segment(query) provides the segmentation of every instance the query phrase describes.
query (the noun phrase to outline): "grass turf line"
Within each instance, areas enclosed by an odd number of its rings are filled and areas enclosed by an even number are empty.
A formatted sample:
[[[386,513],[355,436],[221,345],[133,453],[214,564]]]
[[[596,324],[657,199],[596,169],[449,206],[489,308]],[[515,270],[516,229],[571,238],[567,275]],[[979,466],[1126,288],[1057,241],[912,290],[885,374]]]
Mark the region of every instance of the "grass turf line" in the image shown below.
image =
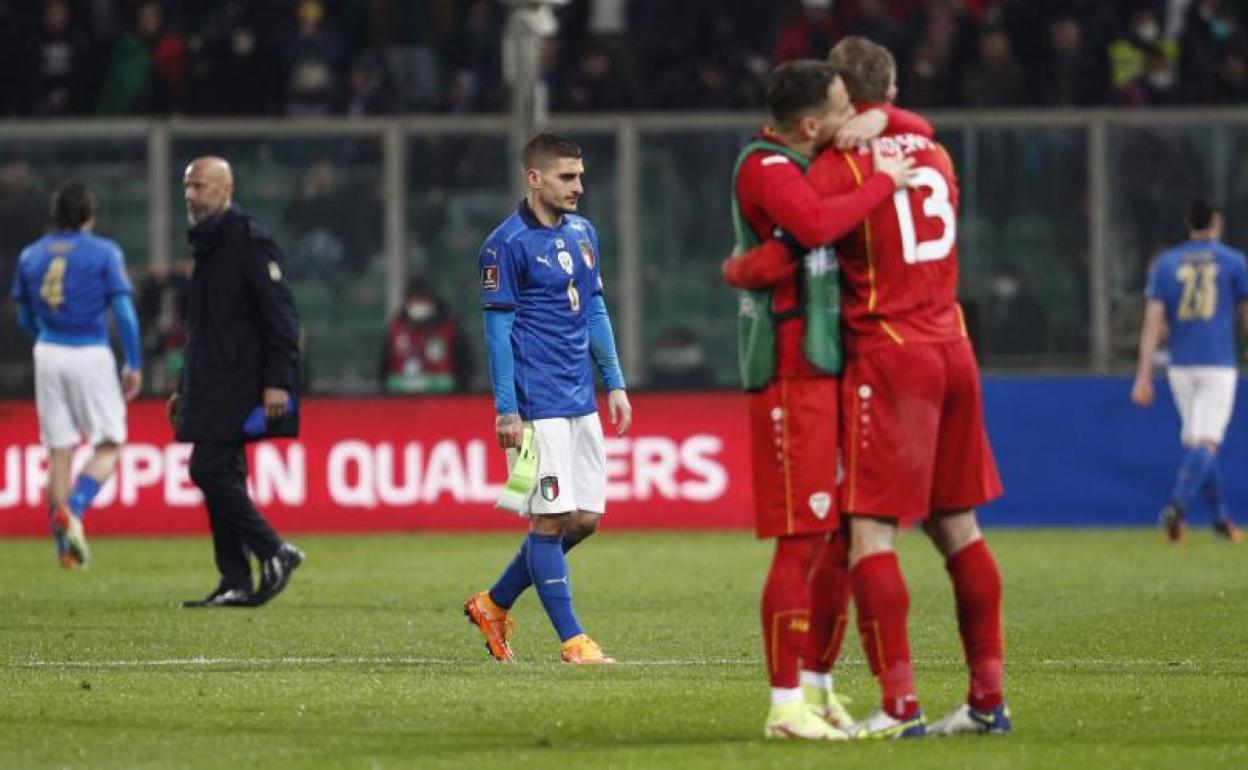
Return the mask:
[[[771,546],[743,534],[636,534],[605,531],[571,554],[577,609],[588,631],[627,666],[587,669],[560,666],[556,639],[531,592],[517,604],[516,666],[493,665],[459,610],[464,596],[489,584],[520,543],[515,535],[298,537],[310,557],[281,599],[259,610],[180,611],[175,602],[207,593],[213,580],[208,539],[96,539],[91,572],[76,575],[55,568],[50,540],[0,541],[0,767],[236,767],[263,762],[292,767],[781,767],[809,761],[841,767],[986,768],[1232,767],[1248,765],[1248,741],[1241,722],[1248,709],[1248,553],[1197,531],[1181,549],[1165,546],[1154,532],[1067,530],[990,532],[1006,580],[1007,689],[1018,732],[1005,739],[972,738],[844,745],[774,744],[760,739],[766,695],[756,608]],[[912,601],[911,634],[922,706],[932,720],[958,704],[966,688],[949,587],[939,558],[920,536],[907,533],[900,546]],[[875,707],[876,693],[851,630],[837,685],[853,697],[855,714]]]

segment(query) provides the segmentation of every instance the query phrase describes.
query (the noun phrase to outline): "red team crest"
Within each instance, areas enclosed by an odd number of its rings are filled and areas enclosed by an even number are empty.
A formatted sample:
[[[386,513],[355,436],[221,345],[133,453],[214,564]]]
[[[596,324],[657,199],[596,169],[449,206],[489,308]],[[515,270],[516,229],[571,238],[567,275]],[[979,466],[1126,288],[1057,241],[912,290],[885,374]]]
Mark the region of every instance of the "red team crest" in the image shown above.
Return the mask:
[[[593,269],[595,262],[595,257],[590,242],[581,240],[577,242],[584,262],[589,269]]]

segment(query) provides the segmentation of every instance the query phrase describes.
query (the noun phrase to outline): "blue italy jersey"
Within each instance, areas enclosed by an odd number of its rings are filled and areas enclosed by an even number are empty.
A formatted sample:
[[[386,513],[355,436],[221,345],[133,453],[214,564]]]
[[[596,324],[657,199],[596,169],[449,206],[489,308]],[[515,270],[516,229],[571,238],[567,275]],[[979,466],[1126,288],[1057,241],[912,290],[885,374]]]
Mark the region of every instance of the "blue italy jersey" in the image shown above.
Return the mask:
[[[518,413],[525,419],[581,416],[597,411],[591,358],[587,307],[589,298],[602,292],[597,233],[586,218],[567,213],[558,226],[551,228],[542,225],[523,201],[515,212],[488,236],[479,255],[482,303],[486,309],[515,310],[511,339],[515,367],[514,376]]]
[[[106,344],[108,331],[106,313],[114,296],[131,293],[131,286],[125,272],[121,250],[115,242],[86,232],[60,232],[47,235],[28,246],[21,254],[12,290],[14,300],[32,309],[40,327],[40,339],[53,342],[64,341],[79,343],[94,341]]]
[[[1164,302],[1169,331],[1169,351],[1172,366],[1235,366],[1235,319],[1239,303],[1248,301],[1248,264],[1243,253],[1214,241],[1204,240],[1184,243],[1161,254],[1151,269],[1146,296]]]

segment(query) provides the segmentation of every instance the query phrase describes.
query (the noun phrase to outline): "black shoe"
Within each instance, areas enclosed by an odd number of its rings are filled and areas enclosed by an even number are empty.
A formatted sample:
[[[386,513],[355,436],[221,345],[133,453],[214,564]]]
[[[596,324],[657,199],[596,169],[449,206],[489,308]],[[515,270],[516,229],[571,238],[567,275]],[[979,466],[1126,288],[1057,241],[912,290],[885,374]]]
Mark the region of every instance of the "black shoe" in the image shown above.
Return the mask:
[[[1215,519],[1212,526],[1215,537],[1225,539],[1233,543],[1238,543],[1242,542],[1243,537],[1233,521],[1230,517],[1224,515]]]
[[[1168,541],[1172,543],[1183,543],[1186,539],[1186,530],[1185,515],[1182,507],[1176,503],[1169,503],[1161,512],[1159,516],[1159,525],[1162,529]]]
[[[249,590],[241,588],[232,588],[220,586],[205,598],[200,600],[187,600],[180,603],[180,608],[248,607],[253,607],[257,604],[254,594]]]
[[[271,600],[286,587],[294,570],[302,563],[305,558],[303,552],[290,543],[283,543],[278,552],[268,559],[264,560],[261,565],[261,577],[260,586],[254,597],[256,605],[261,605]]]

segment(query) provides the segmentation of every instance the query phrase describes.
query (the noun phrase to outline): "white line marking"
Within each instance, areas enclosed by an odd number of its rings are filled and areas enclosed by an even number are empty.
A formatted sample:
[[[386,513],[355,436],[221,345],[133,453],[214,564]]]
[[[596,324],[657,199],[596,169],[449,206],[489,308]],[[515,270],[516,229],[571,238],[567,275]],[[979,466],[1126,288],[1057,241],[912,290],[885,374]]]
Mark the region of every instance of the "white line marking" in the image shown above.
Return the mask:
[[[470,660],[443,658],[399,657],[294,657],[258,658],[191,657],[144,660],[28,660],[0,661],[0,669],[42,669],[133,668],[220,667],[235,666],[259,668],[277,667],[430,666],[475,666],[490,663],[486,660]],[[1244,658],[1199,660],[1070,658],[1033,661],[1015,661],[1007,665],[1016,670],[1058,668],[1143,669],[1210,668],[1245,665]],[[616,665],[641,668],[656,667],[754,667],[764,665],[761,659],[668,659],[619,661]],[[960,659],[915,659],[916,666],[962,665]],[[862,662],[855,659],[842,663],[850,667],[862,667]],[[546,659],[523,662],[555,663]]]

